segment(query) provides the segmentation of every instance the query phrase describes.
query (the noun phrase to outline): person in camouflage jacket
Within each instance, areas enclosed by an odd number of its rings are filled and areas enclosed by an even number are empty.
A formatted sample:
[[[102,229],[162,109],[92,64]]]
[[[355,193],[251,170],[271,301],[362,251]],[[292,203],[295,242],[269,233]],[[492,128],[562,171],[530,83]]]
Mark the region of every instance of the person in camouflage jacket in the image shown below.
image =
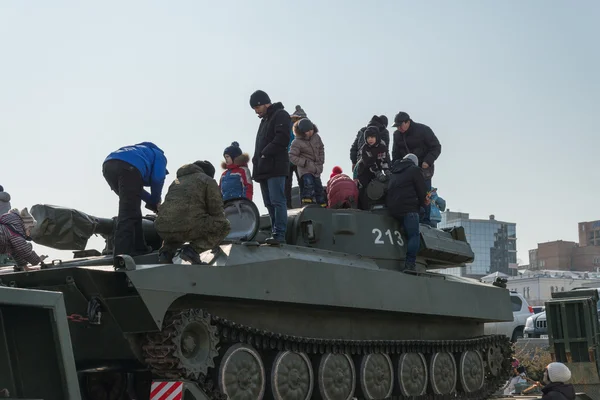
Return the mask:
[[[156,231],[163,240],[163,245],[159,252],[159,262],[171,263],[177,249],[181,248],[180,258],[195,264],[201,264],[199,253],[215,248],[230,233],[230,224],[225,216],[221,192],[217,183],[214,179],[215,169],[209,161],[198,161],[182,166],[177,172],[177,178],[170,186],[164,201],[159,207],[155,225]],[[186,242],[190,243],[186,246],[181,246]]]

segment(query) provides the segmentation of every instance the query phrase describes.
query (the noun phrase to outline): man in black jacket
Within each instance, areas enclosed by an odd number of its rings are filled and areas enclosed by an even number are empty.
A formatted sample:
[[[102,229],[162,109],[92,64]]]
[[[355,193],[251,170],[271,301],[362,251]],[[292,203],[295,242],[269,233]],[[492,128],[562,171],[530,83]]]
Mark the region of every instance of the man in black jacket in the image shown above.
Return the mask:
[[[252,176],[255,181],[260,183],[261,190],[264,203],[270,215],[272,236],[265,241],[269,244],[277,245],[285,242],[285,238],[287,226],[287,208],[285,190],[286,177],[288,176],[290,163],[288,153],[288,146],[290,142],[290,134],[291,118],[281,102],[272,104],[268,95],[264,91],[258,90],[250,96],[250,105],[261,120],[256,137],[255,150],[252,160],[253,168]]]
[[[414,122],[406,112],[399,112],[395,117],[393,127],[397,128],[393,135],[392,161],[396,161],[401,159],[410,153],[414,154],[418,159],[418,166],[422,168],[422,172],[426,182],[427,191],[431,190],[432,185],[431,181],[434,173],[434,163],[441,153],[441,145],[438,139],[430,127],[420,123]],[[423,223],[430,224],[430,206],[426,206]]]
[[[387,207],[394,218],[398,219],[403,226],[407,236],[405,266],[404,270],[416,271],[416,256],[420,246],[420,229],[419,214],[420,208],[425,206],[427,192],[424,178],[418,165],[418,160],[416,155],[409,153],[401,160],[394,161],[391,170],[392,175],[389,182],[386,201]]]
[[[350,157],[352,164],[352,170],[354,170],[355,166],[360,158],[360,151],[365,143],[364,133],[367,128],[372,126],[376,127],[379,131],[379,139],[384,141],[387,148],[389,148],[390,141],[389,132],[387,129],[388,122],[388,118],[384,115],[378,116],[374,115],[369,122],[367,126],[362,128],[359,130],[350,150]]]

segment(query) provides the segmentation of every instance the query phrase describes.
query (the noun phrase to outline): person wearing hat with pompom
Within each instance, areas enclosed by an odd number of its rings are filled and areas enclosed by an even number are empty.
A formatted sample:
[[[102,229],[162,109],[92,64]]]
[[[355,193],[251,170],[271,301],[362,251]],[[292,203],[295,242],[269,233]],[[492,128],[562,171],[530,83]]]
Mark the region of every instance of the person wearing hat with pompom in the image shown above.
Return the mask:
[[[279,245],[285,243],[287,228],[287,204],[285,192],[286,179],[289,174],[289,162],[288,148],[290,141],[290,134],[291,118],[281,102],[272,103],[267,93],[261,90],[257,90],[250,97],[250,106],[261,120],[256,137],[255,148],[252,160],[253,167],[252,178],[260,184],[263,201],[268,211],[271,221],[272,236],[266,239],[266,243],[272,245]]]
[[[253,185],[250,170],[248,169],[249,155],[241,150],[238,142],[233,142],[230,146],[225,149],[223,153],[225,160],[221,165],[224,170],[221,176],[219,184],[224,201],[239,198],[246,198],[252,201],[253,193]]]
[[[17,264],[15,268],[16,271],[29,270],[28,264],[34,266],[40,264],[47,256],[38,256],[29,242],[32,229],[36,226],[37,222],[29,212],[26,207],[22,210],[14,209],[0,216],[0,254],[7,254],[11,256]]]
[[[330,178],[327,184],[328,208],[335,209],[342,209],[351,208],[356,209],[358,206],[358,200],[359,192],[356,182],[350,177],[343,173],[342,167],[335,166],[332,171]]]
[[[154,224],[156,231],[163,240],[163,244],[159,252],[159,263],[171,263],[177,249],[181,249],[180,256],[183,260],[196,264],[202,264],[200,253],[215,248],[226,238],[230,231],[230,223],[224,213],[224,207],[220,189],[214,178],[215,172],[214,166],[209,161],[197,161],[191,164],[183,165],[177,172],[177,178],[170,186],[163,202],[159,207],[157,217]]]
[[[298,182],[298,186],[301,193],[303,186],[303,182],[298,172],[297,166],[290,162],[290,170],[288,176],[286,180],[286,197],[288,210],[292,208],[292,193],[293,176],[295,175]],[[291,144],[295,138],[293,130],[293,125],[298,121],[303,118],[307,118],[307,115],[300,105],[295,105],[295,111],[290,116],[292,124],[290,128],[290,141],[288,147],[288,154],[291,147]]]

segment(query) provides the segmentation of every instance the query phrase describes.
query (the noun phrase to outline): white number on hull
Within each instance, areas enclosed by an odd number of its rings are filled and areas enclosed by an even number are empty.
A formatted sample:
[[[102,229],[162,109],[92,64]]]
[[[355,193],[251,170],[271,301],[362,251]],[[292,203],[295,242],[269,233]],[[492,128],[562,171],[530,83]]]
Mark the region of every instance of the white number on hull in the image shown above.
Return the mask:
[[[396,230],[392,233],[392,232],[389,228],[385,233],[389,240],[389,243],[393,245],[396,244],[403,246],[404,244],[403,239],[400,232]],[[386,242],[382,239],[383,235],[381,230],[377,228],[373,228],[372,233],[376,236],[374,240],[374,244],[386,244]],[[396,236],[396,240],[394,244],[394,234]]]

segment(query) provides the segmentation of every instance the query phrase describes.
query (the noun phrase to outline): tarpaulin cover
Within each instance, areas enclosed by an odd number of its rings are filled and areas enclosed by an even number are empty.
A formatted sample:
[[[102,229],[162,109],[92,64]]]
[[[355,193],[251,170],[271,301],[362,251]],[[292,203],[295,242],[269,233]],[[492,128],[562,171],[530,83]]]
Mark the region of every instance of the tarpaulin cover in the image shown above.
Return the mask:
[[[36,219],[37,223],[36,227],[32,230],[31,235],[33,241],[39,244],[53,248],[63,250],[84,250],[88,240],[95,231],[96,222],[95,218],[79,211],[58,206],[37,204],[33,206],[31,210],[32,216]]]

